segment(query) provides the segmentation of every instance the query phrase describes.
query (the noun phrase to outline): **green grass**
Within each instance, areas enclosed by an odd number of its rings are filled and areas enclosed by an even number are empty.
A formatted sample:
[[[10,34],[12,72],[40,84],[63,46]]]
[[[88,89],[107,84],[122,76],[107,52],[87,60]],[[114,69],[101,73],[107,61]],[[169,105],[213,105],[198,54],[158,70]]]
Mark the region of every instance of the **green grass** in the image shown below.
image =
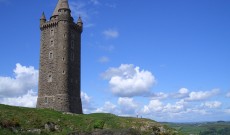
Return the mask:
[[[131,129],[135,130],[132,132],[141,132],[139,133],[145,135],[149,134],[155,130],[158,130],[163,127],[165,131],[164,133],[161,133],[161,135],[168,135],[177,134],[174,130],[166,126],[160,124],[155,121],[147,119],[136,118],[126,117],[120,117],[112,114],[106,113],[80,114],[82,115],[72,114],[67,114],[60,112],[48,109],[38,109],[32,108],[16,107],[5,105],[0,105],[0,134],[32,134],[27,131],[39,129],[42,134],[68,134],[74,132],[91,132],[103,129],[104,130],[112,130],[117,131],[125,129]],[[57,129],[53,128],[49,129],[52,131],[45,130],[45,125],[50,123],[57,126]]]

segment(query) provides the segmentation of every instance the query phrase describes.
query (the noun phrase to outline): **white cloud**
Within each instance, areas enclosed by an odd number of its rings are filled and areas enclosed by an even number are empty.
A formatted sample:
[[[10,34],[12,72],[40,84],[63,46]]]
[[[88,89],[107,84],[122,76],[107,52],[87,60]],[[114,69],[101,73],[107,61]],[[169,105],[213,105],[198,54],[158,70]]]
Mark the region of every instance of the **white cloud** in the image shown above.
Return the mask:
[[[108,29],[108,30],[103,31],[104,36],[107,38],[117,38],[119,36],[119,32],[116,30],[112,29]]]
[[[82,102],[83,112],[87,114],[90,113],[94,112],[92,111],[95,110],[93,103],[95,102],[92,101],[92,97],[88,96],[88,94],[82,91],[81,94],[81,98]]]
[[[226,95],[226,96],[230,98],[230,93],[229,91]]]
[[[97,60],[101,63],[106,63],[110,61],[110,59],[108,57],[104,56],[98,59],[100,60]]]
[[[184,112],[186,109],[187,102],[183,101],[185,100],[181,100],[177,102],[173,105],[174,104],[168,103],[168,104],[164,106],[163,111],[164,112],[173,113],[177,113]]]
[[[190,91],[186,88],[181,88],[179,91],[180,94],[186,94]]]
[[[88,96],[85,92],[81,92],[81,99],[83,104],[88,105],[90,102],[91,97]]]
[[[127,114],[134,114],[138,108],[137,102],[136,104],[133,99],[133,98],[124,97],[120,97],[118,100],[118,104],[121,109],[120,108],[121,112],[122,113],[124,114],[122,115]]]
[[[146,104],[142,110],[143,115],[144,114],[148,114],[152,112],[158,112],[163,110],[163,103],[161,101],[157,100],[151,100],[147,106]]]
[[[16,106],[30,107],[34,107],[36,106],[37,98],[37,93],[31,90],[29,90],[26,94],[21,96],[15,97],[4,98],[0,99],[0,103],[3,104],[11,105]]]
[[[217,101],[210,101],[208,102],[202,103],[201,105],[202,107],[206,107],[211,109],[215,108],[219,108],[222,104],[221,102]]]
[[[181,113],[187,110],[186,109],[187,102],[186,102],[183,100],[181,100],[177,102],[174,104],[169,103],[165,104],[159,100],[150,100],[149,104],[144,106],[143,110],[142,108],[142,113],[145,114],[158,113],[162,115],[164,114],[173,115]]]
[[[125,97],[140,96],[145,94],[149,92],[150,89],[155,82],[155,79],[151,72],[143,70],[139,70],[141,69],[138,67],[134,67],[134,65],[130,64],[122,64],[120,67],[116,68],[112,68],[108,69],[104,74],[103,72],[103,77],[108,80],[109,80],[109,83],[112,93],[118,96]]]
[[[21,96],[27,93],[29,89],[30,90],[36,88],[37,88],[38,78],[38,70],[35,70],[34,67],[30,66],[29,67],[23,66],[17,62],[16,67],[14,70],[15,76],[13,77],[4,77],[0,76],[0,97],[5,97],[3,98],[10,97]]]
[[[97,109],[96,110],[95,112],[100,112],[109,113],[118,114],[117,106],[112,103],[108,101],[106,102],[105,102],[104,106]]]
[[[206,91],[192,92],[190,93],[188,98],[185,98],[185,100],[190,101],[198,101],[206,99],[211,97],[217,94],[219,91],[218,89],[214,89],[210,91]]]
[[[151,94],[151,98],[154,99],[164,99],[168,97],[168,94],[161,92],[157,93],[155,93]]]
[[[184,98],[188,96],[189,96],[189,90],[186,88],[182,88],[180,89],[179,90],[176,94],[173,95],[174,98]]]

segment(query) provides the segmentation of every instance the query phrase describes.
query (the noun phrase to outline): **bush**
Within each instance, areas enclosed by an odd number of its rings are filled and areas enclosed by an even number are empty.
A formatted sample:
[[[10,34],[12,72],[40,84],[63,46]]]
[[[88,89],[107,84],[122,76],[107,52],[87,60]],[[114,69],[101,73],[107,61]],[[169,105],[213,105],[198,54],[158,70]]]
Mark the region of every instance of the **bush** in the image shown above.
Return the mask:
[[[94,128],[97,129],[103,129],[105,122],[106,121],[100,120],[96,120],[94,124]]]

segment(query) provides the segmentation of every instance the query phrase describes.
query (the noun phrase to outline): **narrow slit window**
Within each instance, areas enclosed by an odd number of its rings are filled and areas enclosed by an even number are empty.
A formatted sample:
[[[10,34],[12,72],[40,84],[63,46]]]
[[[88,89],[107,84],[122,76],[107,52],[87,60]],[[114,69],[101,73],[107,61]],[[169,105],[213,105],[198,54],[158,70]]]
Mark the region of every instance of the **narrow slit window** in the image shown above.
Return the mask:
[[[50,35],[53,36],[54,34],[54,30],[52,28],[50,31]]]
[[[63,69],[62,74],[65,74],[65,71]]]
[[[52,38],[50,41],[51,46],[55,45],[54,44],[54,40]]]
[[[53,51],[49,52],[49,59],[53,59],[53,52],[51,52]]]
[[[49,74],[48,77],[48,82],[52,82],[52,74]]]
[[[48,101],[48,97],[45,97],[45,102],[47,105]]]

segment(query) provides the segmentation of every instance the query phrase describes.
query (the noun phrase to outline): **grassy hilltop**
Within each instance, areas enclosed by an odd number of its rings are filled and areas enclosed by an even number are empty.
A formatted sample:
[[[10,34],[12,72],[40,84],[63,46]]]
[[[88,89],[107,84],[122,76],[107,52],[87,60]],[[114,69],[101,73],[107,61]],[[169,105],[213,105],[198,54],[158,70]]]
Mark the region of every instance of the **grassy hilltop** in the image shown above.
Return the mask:
[[[150,135],[148,134],[157,135],[176,135],[180,133],[164,125],[158,123],[152,120],[146,119],[126,117],[119,117],[115,115],[111,114],[100,113],[88,114],[81,115],[64,113],[48,109],[36,109],[32,108],[16,107],[4,105],[0,105],[0,135],[19,134],[27,135],[32,134],[53,134],[57,135],[61,134],[65,135],[69,134],[70,135],[101,135],[105,134],[110,135]]]

